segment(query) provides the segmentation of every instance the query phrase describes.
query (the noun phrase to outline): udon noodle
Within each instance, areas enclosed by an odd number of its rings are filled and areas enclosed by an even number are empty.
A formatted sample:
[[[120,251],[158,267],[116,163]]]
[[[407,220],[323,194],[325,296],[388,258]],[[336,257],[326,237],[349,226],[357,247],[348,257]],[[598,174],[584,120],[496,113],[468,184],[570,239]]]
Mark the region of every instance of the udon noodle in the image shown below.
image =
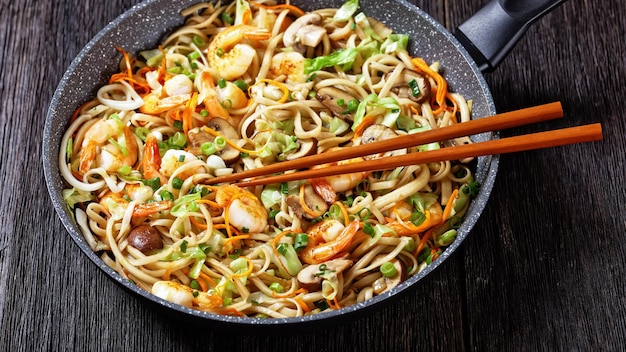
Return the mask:
[[[98,90],[97,97],[77,109],[62,141],[59,163],[67,188],[62,193],[89,245],[111,267],[138,286],[168,301],[203,311],[251,317],[295,317],[362,302],[391,289],[432,263],[452,241],[471,197],[478,187],[472,176],[470,160],[458,160],[246,188],[226,184],[208,185],[211,178],[317,153],[469,121],[471,102],[449,90],[435,63],[429,64],[407,52],[408,36],[394,33],[381,23],[357,10],[358,2],[349,0],[341,9],[322,9],[306,13],[294,5],[239,0],[231,4],[201,3],[182,11],[187,22],[156,47],[133,56],[121,49],[120,71]],[[467,137],[364,157],[371,159],[471,142]],[[359,162],[363,157],[340,162]]]

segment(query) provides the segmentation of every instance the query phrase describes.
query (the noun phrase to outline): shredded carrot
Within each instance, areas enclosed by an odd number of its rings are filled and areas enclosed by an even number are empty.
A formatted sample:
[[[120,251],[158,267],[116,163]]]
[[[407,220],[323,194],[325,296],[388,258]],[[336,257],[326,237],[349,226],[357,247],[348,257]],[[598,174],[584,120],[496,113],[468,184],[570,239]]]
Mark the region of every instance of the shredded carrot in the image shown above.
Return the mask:
[[[294,297],[294,299],[296,302],[305,313],[310,312],[311,310],[307,304],[299,297]]]
[[[189,217],[190,220],[193,225],[201,229],[207,229],[208,227],[208,225],[207,224],[203,224],[196,221],[194,216]]]
[[[345,206],[341,201],[337,201],[333,203],[333,204],[337,205],[340,209],[344,218],[344,221],[346,225],[350,222],[349,215]]]
[[[187,104],[184,110],[182,119],[183,125],[183,129],[186,135],[189,130],[193,129],[193,113],[195,110],[197,103],[198,93],[194,92]]]
[[[324,213],[322,212],[316,212],[309,207],[306,203],[304,197],[304,192],[305,184],[300,185],[299,197],[299,201],[301,206],[305,212],[309,215],[314,218],[322,215]]]
[[[445,207],[441,221],[441,223],[442,223],[449,219],[450,216],[453,209],[453,206],[454,202],[457,197],[458,193],[458,189],[455,189],[451,194],[449,198]]]
[[[410,61],[420,70],[426,74],[430,76],[435,80],[437,84],[436,101],[438,105],[437,109],[433,111],[433,114],[436,115],[444,111],[447,107],[446,103],[447,87],[447,83],[443,77],[438,73],[432,69],[430,67],[423,59],[415,57]]]
[[[172,271],[171,269],[166,269],[166,270],[162,277],[164,281],[165,280],[170,280],[170,278]]]
[[[233,236],[228,238],[225,240],[223,245],[227,252],[231,252],[230,251],[227,247],[228,246],[234,247],[234,242],[241,240],[250,238],[250,235],[236,235],[238,236]]]
[[[194,202],[204,204],[206,204],[210,206],[212,208],[218,209],[221,207],[214,201],[213,201],[206,199],[201,199]]]
[[[432,227],[434,228],[429,229],[422,237],[418,246],[413,254],[417,257],[422,250],[425,246],[427,242],[432,236],[432,235],[436,229],[436,227]]]
[[[200,285],[201,289],[203,292],[207,292],[209,288],[208,287],[207,283],[203,280],[198,280],[197,278],[196,282]]]
[[[248,258],[244,256],[240,257],[243,258],[247,261],[248,267],[246,271],[242,273],[238,274],[236,273],[231,276],[233,278],[246,277],[250,275],[253,271],[254,265],[252,261]]]
[[[355,132],[353,139],[353,140],[361,136],[366,128],[370,126],[376,122],[377,116],[368,116],[363,119],[360,124],[356,127]]]
[[[411,111],[412,112],[417,115],[421,115],[421,111],[420,113],[415,106],[411,105],[410,104],[409,108]]]
[[[334,310],[340,309],[341,307],[336,297],[335,297],[331,300],[326,300],[330,308]]]
[[[126,51],[120,47],[116,46],[115,45],[116,50],[117,50],[123,55],[126,66],[127,71],[127,75],[129,78],[132,77],[132,67],[130,57]]]
[[[435,230],[441,225],[449,218],[452,211],[454,202],[458,194],[458,189],[455,189],[452,193],[448,200],[444,209],[442,217],[440,221],[434,226],[427,231],[421,239],[419,244],[414,254],[416,256],[419,254],[426,244],[426,243],[432,236]]]
[[[289,4],[267,5],[259,3],[254,1],[250,1],[250,3],[254,5],[265,9],[272,10],[284,10],[286,9],[293,13],[297,16],[302,16],[306,13],[303,10],[294,5]]]
[[[203,272],[201,270],[199,276],[201,278],[205,281],[210,284],[214,287],[217,286],[217,285],[213,279],[209,276]]]

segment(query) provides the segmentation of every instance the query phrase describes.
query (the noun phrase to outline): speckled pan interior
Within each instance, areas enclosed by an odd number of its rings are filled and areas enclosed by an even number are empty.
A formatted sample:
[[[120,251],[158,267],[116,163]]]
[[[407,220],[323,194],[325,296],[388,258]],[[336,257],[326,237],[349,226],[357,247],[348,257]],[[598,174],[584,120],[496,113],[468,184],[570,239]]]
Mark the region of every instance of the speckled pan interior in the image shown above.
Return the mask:
[[[323,327],[331,323],[355,318],[395,301],[412,287],[417,285],[451,255],[468,235],[485,207],[496,176],[498,157],[484,157],[478,159],[476,177],[482,186],[479,194],[473,202],[459,231],[457,240],[447,248],[438,260],[417,275],[410,278],[393,289],[366,302],[337,310],[300,318],[272,319],[244,318],[216,315],[185,308],[158,298],[130,283],[109,267],[88,246],[65,205],[61,195],[63,184],[58,165],[59,145],[72,113],[85,101],[94,97],[97,90],[118,67],[120,56],[114,47],[119,46],[132,53],[155,47],[161,39],[184,21],[179,11],[199,1],[195,0],[149,0],[136,5],[109,24],[91,40],[77,56],[62,78],[50,105],[43,134],[43,160],[45,177],[52,203],[71,237],[88,258],[116,282],[131,292],[177,317],[209,324],[216,328],[231,328],[236,326],[250,333],[263,333],[286,329],[295,330],[305,325]],[[363,12],[382,21],[396,32],[409,34],[411,38],[411,53],[430,61],[439,61],[452,90],[456,91],[473,100],[473,118],[495,115],[495,108],[488,88],[480,72],[467,53],[450,33],[442,26],[418,8],[402,0],[361,1],[360,7]],[[322,0],[296,0],[291,2],[306,10],[329,7],[339,7],[344,1]],[[475,142],[496,138],[490,134],[482,134],[474,137]]]

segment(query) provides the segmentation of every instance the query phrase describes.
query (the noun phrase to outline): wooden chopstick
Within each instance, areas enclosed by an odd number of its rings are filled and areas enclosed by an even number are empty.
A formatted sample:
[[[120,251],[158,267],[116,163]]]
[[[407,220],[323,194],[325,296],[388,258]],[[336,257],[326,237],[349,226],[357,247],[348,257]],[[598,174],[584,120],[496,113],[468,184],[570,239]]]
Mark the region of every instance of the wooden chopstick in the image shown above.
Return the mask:
[[[450,160],[456,160],[471,157],[517,152],[599,140],[603,139],[601,124],[594,124],[536,133],[529,134],[477,143],[439,149],[431,151],[410,153],[408,154],[334,166],[326,168],[312,169],[296,172],[247,180],[236,183],[239,187],[246,187],[269,184],[277,184],[283,182],[323,177],[356,172],[385,170],[403,166]]]
[[[252,177],[269,175],[289,170],[294,170],[356,157],[374,154],[421,145],[433,142],[439,142],[453,138],[491,131],[495,131],[558,118],[563,116],[562,106],[559,101],[546,104],[494,115],[494,116],[476,119],[442,128],[426,131],[419,133],[399,136],[394,138],[314,155],[294,160],[281,162],[254,169],[218,177],[203,181],[207,184],[227,183],[241,180]]]

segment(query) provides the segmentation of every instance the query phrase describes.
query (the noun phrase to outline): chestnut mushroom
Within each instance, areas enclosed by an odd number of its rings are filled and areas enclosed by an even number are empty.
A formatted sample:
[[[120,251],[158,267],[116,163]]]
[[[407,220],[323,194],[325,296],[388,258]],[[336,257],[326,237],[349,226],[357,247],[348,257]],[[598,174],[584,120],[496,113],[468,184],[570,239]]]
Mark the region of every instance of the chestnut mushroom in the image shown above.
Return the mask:
[[[323,271],[330,271],[339,274],[353,265],[353,260],[342,258],[337,259],[333,259],[317,265],[309,265],[300,271],[297,276],[300,286],[308,290],[318,290],[321,286]]]
[[[444,146],[449,147],[459,146],[464,145],[471,144],[473,143],[471,139],[467,136],[462,136],[464,137],[459,137],[448,140],[443,142]],[[469,157],[467,158],[461,159],[459,160],[463,163],[468,163],[472,161],[474,157]]]
[[[137,249],[143,253],[146,253],[163,248],[163,242],[161,237],[158,231],[153,227],[149,225],[141,225],[132,229],[127,237],[127,241],[129,245]]]
[[[424,76],[416,71],[404,67],[398,79],[394,84],[390,90],[402,98],[408,98],[413,101],[420,103],[426,101],[430,95],[430,90],[431,88],[429,80]],[[393,74],[393,70],[385,75],[386,79]]]
[[[207,124],[208,127],[216,131],[228,139],[232,141],[239,139],[239,135],[234,127],[226,120],[221,118],[215,117],[210,120]],[[208,132],[199,129],[189,130],[188,136],[192,147],[192,153],[197,155],[201,154],[200,147],[207,142],[213,142],[216,138]],[[236,149],[228,145],[225,148],[217,152],[216,155],[222,158],[226,165],[229,165],[239,160],[240,152]]]
[[[331,87],[322,87],[316,93],[316,98],[335,116],[345,120],[353,121],[353,111],[350,110],[351,101],[359,101],[356,97],[342,89]]]
[[[308,140],[299,140],[298,142],[299,148],[292,152],[285,154],[285,160],[295,160],[307,156],[311,155],[316,154],[317,150],[317,139],[310,139]]]
[[[328,206],[322,197],[319,196],[314,190],[312,186],[306,185],[303,192],[304,201],[307,207],[312,210],[317,214],[323,214],[328,210]],[[308,219],[312,219],[316,217],[308,212],[304,211],[299,196],[295,195],[289,195],[285,200],[287,204],[294,212],[298,218],[304,217]]]
[[[319,25],[322,21],[321,15],[314,13],[310,13],[300,17],[289,26],[284,33],[283,38],[283,43],[285,47],[292,48],[296,51],[303,53],[305,52],[307,47],[316,47],[327,33],[325,29]]]
[[[361,143],[365,144],[388,139],[394,138],[399,135],[391,128],[381,124],[373,124],[365,129],[361,137]],[[383,157],[399,155],[403,155],[407,153],[407,148],[403,148],[383,153],[381,153],[364,156],[365,160],[369,160]]]

